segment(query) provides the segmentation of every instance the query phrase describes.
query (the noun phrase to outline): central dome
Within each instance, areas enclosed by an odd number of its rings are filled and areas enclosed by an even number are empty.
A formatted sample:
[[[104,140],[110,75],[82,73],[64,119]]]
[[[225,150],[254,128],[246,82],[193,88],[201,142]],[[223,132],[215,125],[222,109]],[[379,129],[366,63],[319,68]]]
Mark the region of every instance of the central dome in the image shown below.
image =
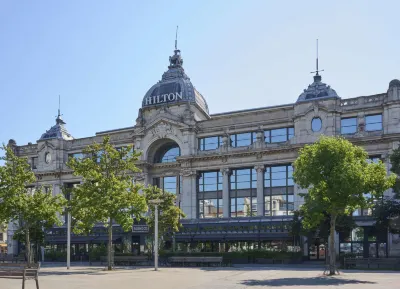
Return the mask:
[[[209,113],[208,106],[203,96],[195,89],[188,76],[186,75],[182,66],[183,62],[181,55],[180,50],[176,49],[174,51],[174,55],[169,58],[170,65],[168,66],[168,70],[162,75],[162,79],[156,84],[151,87],[145,95],[143,99],[142,106],[143,108],[147,107],[151,107],[159,105],[169,104],[190,103],[197,104],[204,112]]]
[[[313,83],[309,85],[307,89],[304,89],[303,93],[299,96],[297,101],[305,101],[323,98],[338,97],[339,97],[334,89],[333,89],[328,85],[322,82],[321,80],[322,80],[321,76],[317,73],[314,77],[314,81]]]

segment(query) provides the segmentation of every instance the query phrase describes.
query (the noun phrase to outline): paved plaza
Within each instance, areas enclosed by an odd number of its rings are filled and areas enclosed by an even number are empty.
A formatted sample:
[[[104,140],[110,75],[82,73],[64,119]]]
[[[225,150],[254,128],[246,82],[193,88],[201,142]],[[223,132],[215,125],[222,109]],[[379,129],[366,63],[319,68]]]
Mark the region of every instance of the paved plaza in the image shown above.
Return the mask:
[[[43,268],[40,275],[40,289],[117,289],[140,288],[151,289],[155,288],[170,289],[180,289],[187,288],[194,289],[267,288],[311,288],[315,289],[330,288],[361,288],[365,289],[372,288],[398,289],[400,285],[400,272],[378,271],[346,271],[336,277],[325,277],[320,270],[309,268],[273,268],[269,267],[243,268],[162,268],[157,273],[150,268],[131,269],[123,268],[110,272],[105,272],[102,268],[84,267],[74,267],[68,271],[63,268]],[[21,289],[21,280],[0,279],[0,288]],[[35,281],[28,280],[25,289],[35,289]]]

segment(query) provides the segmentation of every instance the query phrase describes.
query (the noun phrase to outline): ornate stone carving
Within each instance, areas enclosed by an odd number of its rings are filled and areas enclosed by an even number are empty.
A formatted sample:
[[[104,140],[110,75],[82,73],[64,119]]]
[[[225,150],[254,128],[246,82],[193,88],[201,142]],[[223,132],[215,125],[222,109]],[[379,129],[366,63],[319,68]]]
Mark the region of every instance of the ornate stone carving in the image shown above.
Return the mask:
[[[151,129],[152,134],[157,137],[160,138],[164,138],[168,136],[169,135],[176,135],[176,133],[173,127],[169,124],[164,122],[160,122],[158,125]]]
[[[254,167],[258,174],[259,173],[261,173],[259,172],[263,173],[265,169],[265,166],[263,165],[257,165]]]
[[[188,169],[184,169],[180,171],[180,175],[184,177],[198,176],[197,175],[197,171],[195,170]]]
[[[228,168],[224,168],[220,169],[220,172],[224,175],[228,175],[229,177],[231,170]]]

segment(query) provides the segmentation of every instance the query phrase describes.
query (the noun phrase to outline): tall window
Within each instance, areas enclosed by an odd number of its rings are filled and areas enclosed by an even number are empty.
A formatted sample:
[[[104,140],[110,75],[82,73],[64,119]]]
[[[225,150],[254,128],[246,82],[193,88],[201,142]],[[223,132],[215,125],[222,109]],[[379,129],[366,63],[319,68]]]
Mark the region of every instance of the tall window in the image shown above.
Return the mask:
[[[264,131],[264,136],[266,144],[267,143],[274,143],[285,142],[291,139],[294,135],[294,129],[293,127],[289,127],[287,128],[283,128],[268,130]]]
[[[223,210],[222,187],[222,176],[221,172],[217,171],[209,171],[207,172],[201,172],[198,181],[198,187],[197,191],[198,199],[198,206],[199,218],[214,218],[223,217]]]
[[[230,217],[248,217],[257,215],[257,200],[256,196],[257,180],[257,175],[255,169],[234,169],[230,177]]]
[[[353,134],[357,132],[357,118],[355,117],[351,118],[342,118],[341,121],[341,134]]]
[[[292,215],[294,210],[294,185],[292,176],[293,172],[293,167],[290,165],[285,165],[281,166],[276,166],[266,167],[264,175],[264,200],[265,204],[264,209],[265,209],[264,214],[265,216],[269,216]]]
[[[38,157],[32,157],[31,162],[31,168],[33,169],[37,169],[38,161]]]
[[[256,132],[247,132],[249,133],[245,133],[235,134],[230,136],[231,144],[232,147],[239,147],[248,146],[256,142]]]
[[[162,190],[166,192],[174,193],[177,197],[174,204],[180,207],[180,202],[179,197],[181,186],[181,181],[179,176],[164,176],[166,177],[161,177],[153,178],[153,185],[156,186]]]
[[[375,115],[370,115],[365,117],[366,131],[375,131],[382,130],[382,114],[377,114]]]
[[[179,146],[175,143],[174,144],[170,144],[162,147],[158,152],[155,157],[155,163],[163,163],[176,162],[176,157],[180,156],[180,150]]]
[[[199,138],[199,150],[204,151],[210,150],[214,150],[218,148],[222,145],[222,137],[220,136],[215,136],[211,137]]]

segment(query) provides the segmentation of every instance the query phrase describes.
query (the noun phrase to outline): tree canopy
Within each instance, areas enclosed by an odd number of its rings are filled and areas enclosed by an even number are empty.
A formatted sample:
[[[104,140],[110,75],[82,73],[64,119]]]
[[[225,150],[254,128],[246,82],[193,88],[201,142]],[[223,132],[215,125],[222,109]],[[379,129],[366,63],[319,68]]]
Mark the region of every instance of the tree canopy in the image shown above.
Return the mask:
[[[94,226],[100,223],[108,228],[109,233],[108,260],[108,267],[111,271],[112,225],[115,221],[118,224],[126,231],[132,230],[132,226],[135,220],[139,220],[147,210],[146,200],[144,196],[139,193],[142,186],[134,183],[134,178],[133,174],[140,171],[135,164],[140,154],[133,152],[133,147],[131,146],[116,148],[111,144],[109,136],[105,136],[102,143],[94,143],[83,150],[85,158],[81,159],[70,158],[67,164],[74,171],[74,175],[82,177],[81,184],[73,188],[70,204],[70,210],[75,222],[73,229],[75,233],[90,232]]]
[[[31,262],[30,245],[30,232],[42,228],[49,228],[57,224],[62,224],[57,215],[62,212],[65,200],[62,194],[53,196],[50,188],[45,189],[39,186],[35,186],[36,178],[29,165],[26,158],[21,158],[15,155],[11,148],[3,146],[6,155],[1,158],[6,164],[0,167],[0,223],[16,222],[20,222],[21,225],[16,233],[16,238],[20,237],[25,235],[26,257],[29,264]]]
[[[338,216],[349,215],[358,207],[371,207],[373,203],[371,200],[375,200],[383,195],[383,192],[391,187],[395,180],[395,175],[387,176],[386,168],[382,162],[374,163],[367,162],[368,154],[363,148],[359,147],[340,137],[326,137],[322,136],[315,144],[305,146],[300,150],[299,155],[294,164],[294,171],[293,175],[295,183],[304,189],[308,189],[308,193],[302,195],[305,201],[302,207],[303,217],[302,224],[309,229],[317,227],[328,217],[330,221],[330,274],[335,274],[335,266],[336,256],[334,246],[334,235]],[[372,197],[367,199],[367,194]]]
[[[185,217],[185,215],[179,207],[175,205],[176,199],[176,195],[167,191],[163,191],[157,187],[153,186],[147,186],[143,191],[145,197],[149,207],[150,213],[146,217],[146,222],[149,226],[150,230],[150,233],[154,232],[155,212],[154,204],[151,204],[150,200],[159,200],[162,202],[158,205],[159,213],[159,220],[158,224],[159,236],[161,238],[166,237],[166,235],[171,233],[178,232],[181,225],[179,221],[180,219]]]

